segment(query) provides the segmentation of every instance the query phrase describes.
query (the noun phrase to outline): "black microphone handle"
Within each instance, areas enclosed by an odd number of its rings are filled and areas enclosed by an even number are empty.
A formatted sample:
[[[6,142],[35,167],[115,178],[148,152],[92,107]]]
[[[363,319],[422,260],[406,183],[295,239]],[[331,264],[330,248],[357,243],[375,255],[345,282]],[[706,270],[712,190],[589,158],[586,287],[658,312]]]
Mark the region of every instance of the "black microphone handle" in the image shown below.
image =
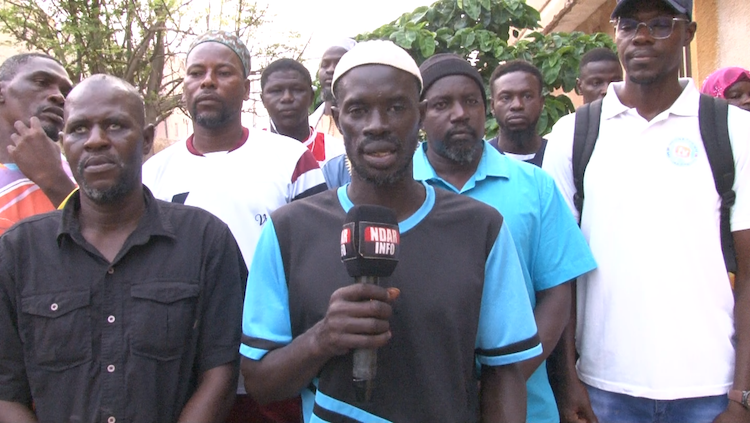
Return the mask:
[[[353,353],[353,383],[356,397],[358,402],[367,402],[371,401],[374,387],[374,382],[377,370],[377,349],[355,349]],[[356,283],[374,284],[377,285],[379,281],[378,276],[360,276],[355,278]]]

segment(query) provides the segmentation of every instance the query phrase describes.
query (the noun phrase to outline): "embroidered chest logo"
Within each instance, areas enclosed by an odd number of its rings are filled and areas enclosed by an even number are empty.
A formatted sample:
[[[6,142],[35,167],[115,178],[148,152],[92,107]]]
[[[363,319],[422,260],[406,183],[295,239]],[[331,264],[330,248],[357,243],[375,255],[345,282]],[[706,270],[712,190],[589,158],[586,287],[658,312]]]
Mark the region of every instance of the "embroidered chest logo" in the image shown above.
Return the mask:
[[[261,226],[265,224],[267,220],[267,214],[263,213],[259,214],[256,214],[255,217],[255,222],[256,220],[259,224],[259,226]]]
[[[680,166],[687,166],[693,164],[696,160],[698,156],[698,148],[694,142],[685,138],[678,138],[672,141],[671,141],[667,149],[667,156],[673,164]]]

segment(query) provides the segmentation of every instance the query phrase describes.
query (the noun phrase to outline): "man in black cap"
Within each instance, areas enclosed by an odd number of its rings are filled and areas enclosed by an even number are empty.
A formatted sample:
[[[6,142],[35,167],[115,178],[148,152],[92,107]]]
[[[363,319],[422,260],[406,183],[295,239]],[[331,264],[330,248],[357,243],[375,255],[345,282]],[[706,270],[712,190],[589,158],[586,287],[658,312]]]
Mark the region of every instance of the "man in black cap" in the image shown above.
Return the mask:
[[[484,141],[486,100],[481,75],[470,63],[456,54],[436,54],[419,66],[424,82],[423,99],[427,106],[422,126],[428,140],[418,147],[414,157],[414,177],[436,187],[471,197],[495,207],[508,223],[524,272],[524,278],[543,347],[543,354],[520,364],[528,383],[527,421],[537,423],[559,423],[559,415],[547,377],[545,359],[554,348],[567,322],[565,315],[571,304],[571,290],[569,281],[597,267],[590,251],[552,178],[538,167],[524,163],[501,154]]]
[[[550,359],[555,365],[556,394],[563,421],[636,422],[750,422],[747,398],[750,394],[750,194],[750,135],[746,123],[750,115],[739,109],[729,107],[727,123],[735,168],[733,190],[736,196],[729,220],[736,251],[737,271],[733,293],[722,253],[720,229],[721,204],[699,127],[700,96],[692,80],[679,78],[684,52],[696,33],[691,0],[619,0],[612,15],[619,55],[627,76],[624,82],[611,83],[602,102],[598,138],[583,179],[585,192],[580,223],[598,264],[597,270],[577,279],[578,312],[566,333],[575,333],[580,358],[576,366],[573,337],[565,337]],[[573,121],[554,127],[542,167],[554,177],[575,215],[573,198],[576,193],[572,169]]]

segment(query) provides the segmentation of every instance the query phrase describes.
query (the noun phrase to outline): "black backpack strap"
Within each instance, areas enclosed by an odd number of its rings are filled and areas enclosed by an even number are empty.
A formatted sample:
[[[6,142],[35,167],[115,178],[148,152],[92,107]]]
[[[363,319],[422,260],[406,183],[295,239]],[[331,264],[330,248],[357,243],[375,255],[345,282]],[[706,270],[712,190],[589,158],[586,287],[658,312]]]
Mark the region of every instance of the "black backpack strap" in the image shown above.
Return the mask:
[[[594,149],[598,137],[600,122],[602,104],[602,100],[600,99],[582,106],[576,111],[572,159],[572,167],[576,192],[574,196],[574,203],[580,217],[582,211],[584,196],[583,182],[585,171]]]
[[[721,196],[720,219],[721,244],[727,271],[736,273],[736,258],[730,224],[731,209],[735,202],[735,194],[733,187],[735,176],[734,158],[730,141],[727,120],[729,104],[723,100],[705,95],[701,95],[699,107],[699,121],[701,135],[713,176],[717,192]]]

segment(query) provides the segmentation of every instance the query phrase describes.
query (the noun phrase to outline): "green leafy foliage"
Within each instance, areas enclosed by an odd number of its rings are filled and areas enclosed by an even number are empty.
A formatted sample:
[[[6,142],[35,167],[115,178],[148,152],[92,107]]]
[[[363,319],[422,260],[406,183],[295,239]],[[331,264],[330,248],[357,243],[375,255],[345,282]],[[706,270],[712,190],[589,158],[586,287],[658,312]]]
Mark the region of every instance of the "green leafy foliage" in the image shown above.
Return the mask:
[[[569,92],[574,89],[580,58],[588,50],[598,47],[615,48],[613,41],[605,33],[585,34],[580,32],[544,34],[538,31],[540,18],[539,12],[526,4],[524,0],[439,0],[430,6],[420,7],[371,32],[358,35],[356,40],[389,39],[408,51],[419,64],[436,53],[454,53],[466,58],[474,64],[484,79],[487,88],[491,73],[500,64],[513,59],[525,59],[540,69],[544,78],[545,107],[539,122],[538,129],[541,134],[548,133],[560,117],[575,110],[571,101],[565,94],[555,95],[558,90]],[[497,132],[497,125],[488,108],[488,117],[486,125],[486,137],[493,137]],[[527,31],[522,39],[516,39],[523,31]]]

